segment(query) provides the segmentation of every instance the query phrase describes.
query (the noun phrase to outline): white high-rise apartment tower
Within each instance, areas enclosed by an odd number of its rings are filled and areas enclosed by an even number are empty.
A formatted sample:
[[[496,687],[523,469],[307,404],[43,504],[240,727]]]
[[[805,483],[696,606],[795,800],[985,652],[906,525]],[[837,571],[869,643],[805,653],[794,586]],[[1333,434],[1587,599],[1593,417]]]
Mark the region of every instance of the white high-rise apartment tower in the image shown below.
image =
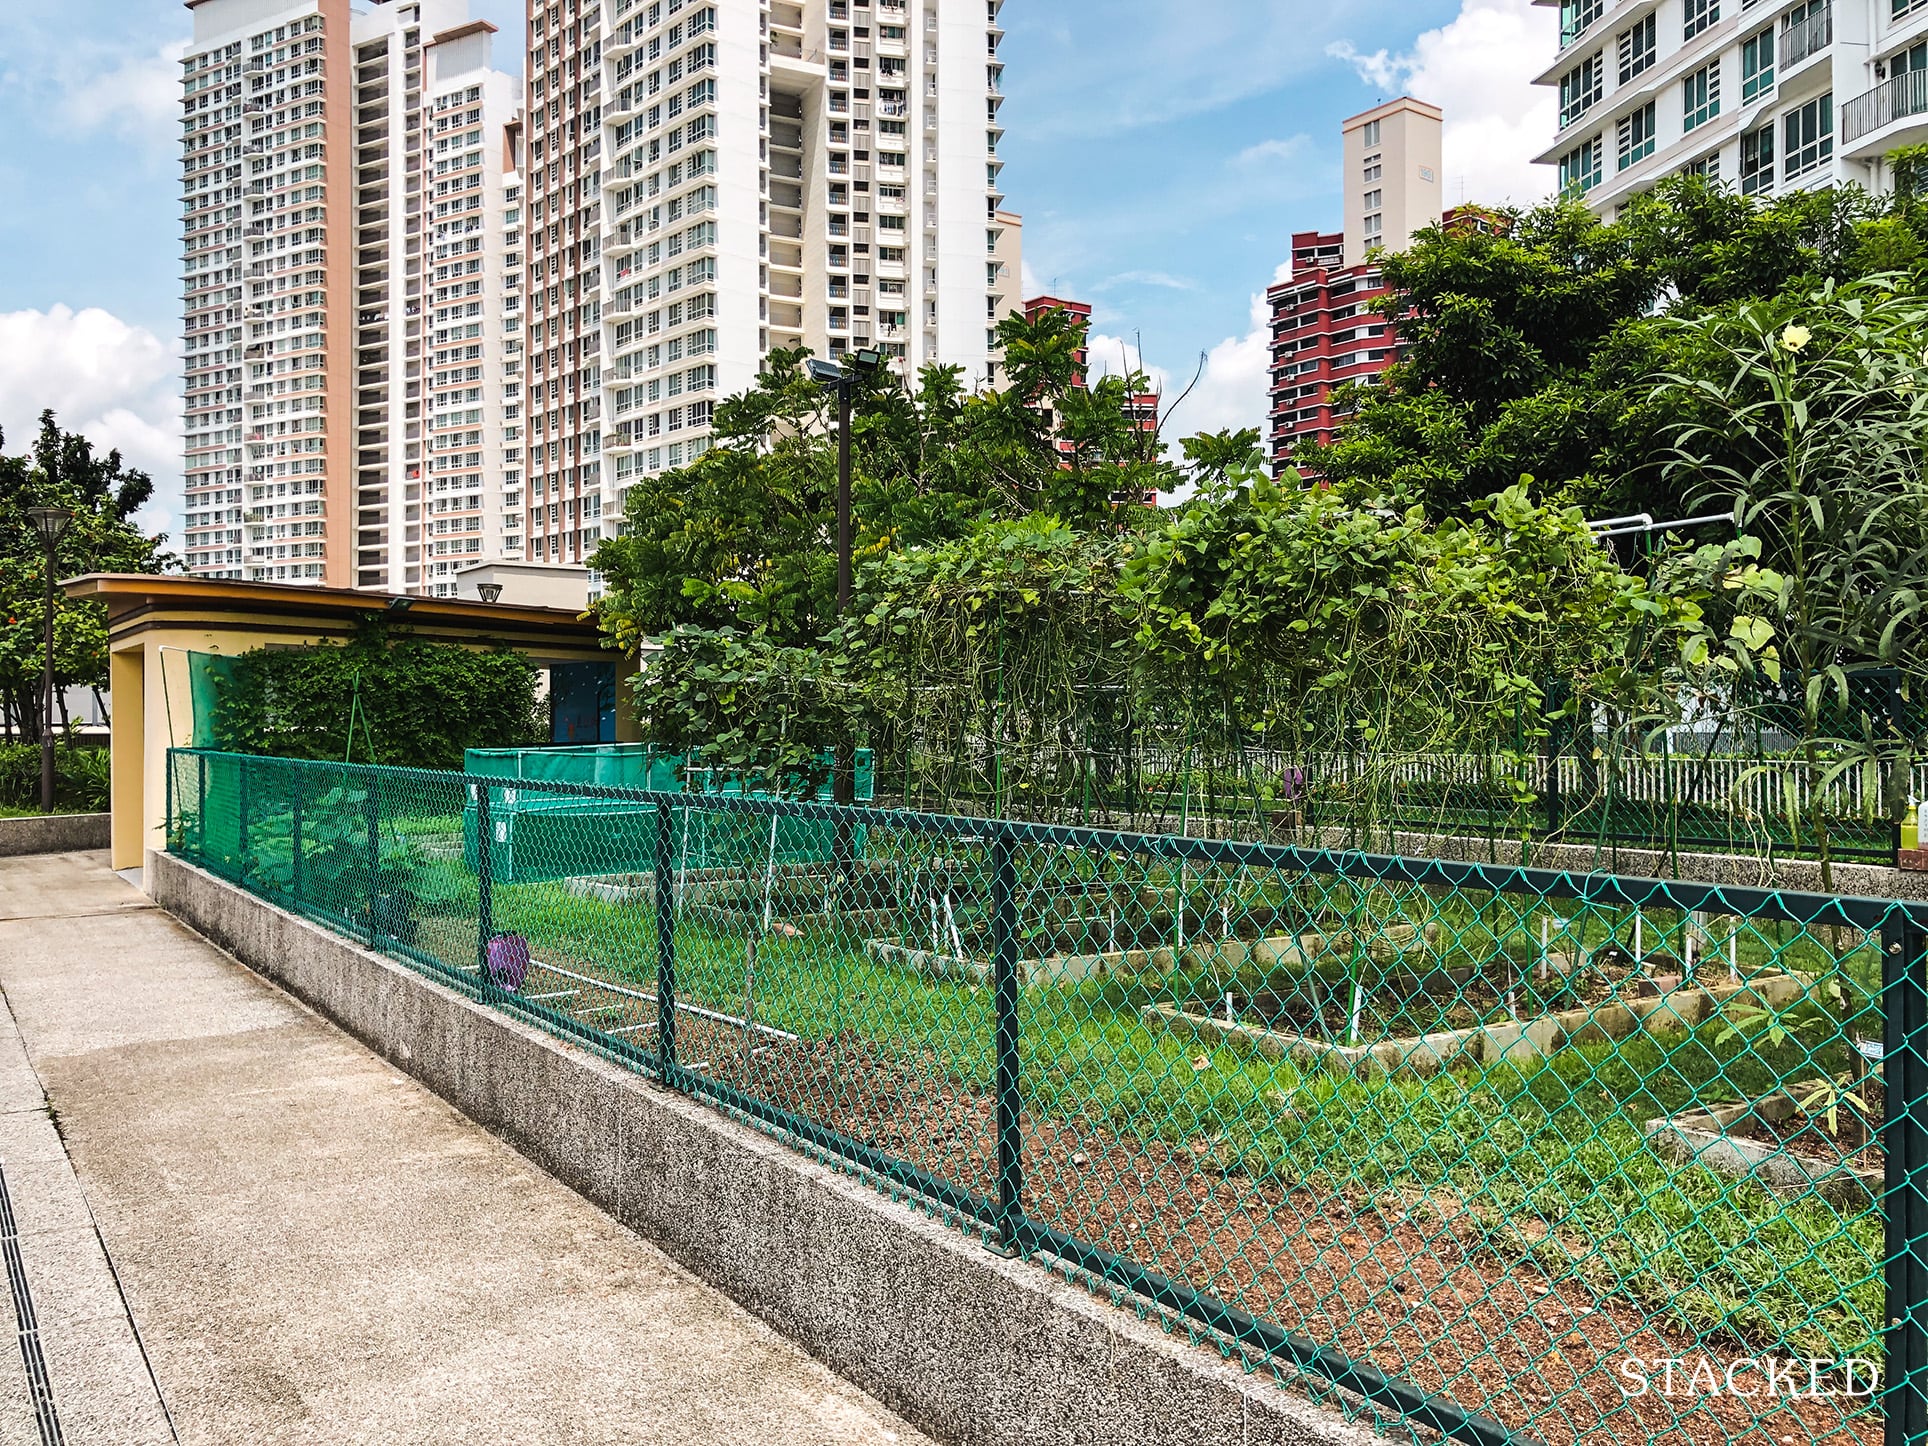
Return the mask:
[[[997,320],[1010,311],[1015,279],[1001,276],[999,0],[528,0],[528,542],[531,561],[581,563],[619,525],[623,495],[635,477],[683,465],[706,448],[716,400],[748,387],[772,349],[806,346],[822,357],[879,346],[910,376],[927,361],[961,365],[968,384],[987,378]]]
[[[455,595],[457,571],[480,562],[523,558],[522,451],[523,447],[522,178],[521,85],[489,64],[495,26],[479,21],[435,35],[428,46],[427,107],[424,132],[428,304],[426,485],[422,495],[419,580],[423,591],[440,596]],[[412,592],[418,576],[406,525],[401,560]]]
[[[488,440],[460,453],[464,502],[479,492],[497,525],[479,561],[521,539],[499,527],[506,500],[503,426],[508,360],[521,324],[507,270],[515,235],[502,173],[504,147],[513,143],[516,84],[488,69],[488,28],[470,24],[467,0],[191,0],[194,37],[184,60],[185,343],[187,396],[186,555],[194,573],[251,580],[424,591],[431,565],[430,364],[454,324],[442,299],[430,303],[430,270],[467,254],[468,228],[479,228],[489,267],[479,383]],[[464,138],[482,130],[480,178],[434,175],[436,123],[453,123],[459,94]]]
[[[1538,159],[1559,168],[1559,184],[1605,215],[1668,174],[1687,171],[1716,177],[1750,195],[1853,181],[1878,191],[1893,184],[1886,157],[1899,147],[1928,140],[1928,0],[1536,0],[1559,6],[1561,31],[1559,58],[1538,80],[1560,94],[1560,128],[1554,145]]]

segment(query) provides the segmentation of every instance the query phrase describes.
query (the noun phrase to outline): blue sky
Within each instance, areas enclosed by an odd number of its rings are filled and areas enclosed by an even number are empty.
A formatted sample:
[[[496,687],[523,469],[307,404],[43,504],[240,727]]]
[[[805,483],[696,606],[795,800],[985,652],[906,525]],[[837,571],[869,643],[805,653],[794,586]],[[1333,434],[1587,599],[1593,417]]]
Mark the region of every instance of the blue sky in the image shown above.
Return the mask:
[[[1130,346],[1176,390],[1209,358],[1201,384],[1174,424],[1179,431],[1261,423],[1264,352],[1253,301],[1273,279],[1294,230],[1338,225],[1338,122],[1382,98],[1409,91],[1447,108],[1447,199],[1535,200],[1549,185],[1527,159],[1552,136],[1551,101],[1528,82],[1553,54],[1553,12],[1522,0],[1006,0],[1004,181],[1009,205],[1024,214],[1027,285],[1093,301],[1095,344],[1101,361]],[[165,494],[178,490],[178,209],[175,57],[190,20],[178,0],[0,1],[0,197],[0,423],[13,450],[44,404],[154,472]],[[503,27],[500,63],[516,66],[523,0],[473,0],[473,11]],[[158,519],[170,523],[176,507],[164,497]]]

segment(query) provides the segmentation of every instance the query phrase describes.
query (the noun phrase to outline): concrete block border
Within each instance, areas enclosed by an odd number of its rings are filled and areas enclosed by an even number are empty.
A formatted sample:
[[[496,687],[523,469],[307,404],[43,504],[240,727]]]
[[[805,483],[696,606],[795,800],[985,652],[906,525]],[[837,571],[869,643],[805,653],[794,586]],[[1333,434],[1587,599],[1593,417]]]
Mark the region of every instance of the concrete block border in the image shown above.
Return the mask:
[[[91,814],[63,814],[0,818],[0,857],[102,850],[111,847],[111,815],[106,813]]]
[[[165,854],[148,854],[146,880],[156,902],[253,970],[284,988],[931,1436],[952,1446],[1170,1446],[1365,1446],[1387,1438],[1131,1311],[1115,1307],[1035,1264],[1005,1259],[969,1236],[831,1166],[583,1049],[575,1048]]]

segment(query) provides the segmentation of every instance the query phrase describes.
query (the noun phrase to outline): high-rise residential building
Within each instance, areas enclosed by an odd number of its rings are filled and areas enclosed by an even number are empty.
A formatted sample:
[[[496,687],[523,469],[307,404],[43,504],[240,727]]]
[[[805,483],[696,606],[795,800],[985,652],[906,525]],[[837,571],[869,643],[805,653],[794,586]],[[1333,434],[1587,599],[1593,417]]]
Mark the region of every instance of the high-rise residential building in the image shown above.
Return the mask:
[[[1877,191],[1892,187],[1891,152],[1928,139],[1928,4],[1921,0],[1639,0],[1536,0],[1560,6],[1559,51],[1538,81],[1559,94],[1558,133],[1540,161],[1557,168],[1557,184],[1606,216],[1668,174],[1699,173],[1751,194],[1814,188],[1852,181]]]
[[[490,65],[495,26],[479,21],[434,35],[428,46],[427,111],[424,124],[427,320],[424,397],[427,446],[422,478],[419,573],[407,522],[402,530],[403,574],[431,595],[454,596],[458,571],[484,562],[523,559],[523,294],[521,85]]]
[[[1061,312],[1068,316],[1074,324],[1084,328],[1087,338],[1093,314],[1093,306],[1089,303],[1051,295],[1041,295],[1023,301],[1023,314],[1027,321],[1034,323],[1050,312]],[[1089,345],[1081,344],[1074,353],[1075,366],[1073,385],[1086,386],[1089,363]]]
[[[997,238],[994,250],[986,264],[989,309],[994,315],[992,326],[1005,317],[1022,315],[1025,311],[1022,296],[1022,216],[1006,209],[995,212]],[[987,356],[988,380],[995,383],[1001,379],[1002,347],[993,346]]]
[[[1275,467],[1284,467],[1294,449],[1307,441],[1330,442],[1336,421],[1332,395],[1337,386],[1377,376],[1398,357],[1391,323],[1368,305],[1388,292],[1372,253],[1407,249],[1416,233],[1441,221],[1442,111],[1431,105],[1404,96],[1346,120],[1342,125],[1344,232],[1293,234],[1291,279],[1271,286],[1266,294],[1272,313],[1271,453]]]
[[[204,575],[317,585],[423,590],[428,409],[427,364],[433,347],[427,278],[440,215],[429,148],[437,101],[475,89],[498,151],[515,103],[514,83],[487,71],[487,32],[470,25],[466,0],[351,3],[347,0],[190,0],[194,37],[182,62],[185,247],[186,551],[189,569]],[[446,37],[441,58],[426,63],[438,36]],[[494,416],[501,407],[497,393],[481,403]]]
[[[969,384],[988,378],[997,321],[1009,311],[1014,283],[994,274],[1003,242],[999,213],[1000,0],[529,0],[527,72],[527,541],[530,560],[581,563],[619,522],[623,495],[635,477],[684,465],[707,447],[716,400],[750,385],[771,350],[806,346],[823,357],[879,346],[910,376],[927,361],[961,364]]]
[[[1072,384],[1078,388],[1088,387],[1091,359],[1087,338],[1094,309],[1090,303],[1045,294],[1023,301],[1023,316],[1033,322],[1053,311],[1063,312],[1086,332],[1087,342],[1082,342],[1075,351]],[[1155,438],[1160,428],[1161,395],[1155,389],[1127,393],[1122,406],[1126,417],[1139,432]],[[1150,507],[1157,505],[1157,493],[1153,491],[1141,494],[1120,492],[1112,498],[1117,503],[1138,502]],[[1044,412],[1044,424],[1055,431],[1060,423],[1048,406]],[[1068,456],[1074,449],[1074,443],[1061,437],[1056,442],[1057,450]],[[1138,369],[1134,358],[1120,356],[1121,371]]]

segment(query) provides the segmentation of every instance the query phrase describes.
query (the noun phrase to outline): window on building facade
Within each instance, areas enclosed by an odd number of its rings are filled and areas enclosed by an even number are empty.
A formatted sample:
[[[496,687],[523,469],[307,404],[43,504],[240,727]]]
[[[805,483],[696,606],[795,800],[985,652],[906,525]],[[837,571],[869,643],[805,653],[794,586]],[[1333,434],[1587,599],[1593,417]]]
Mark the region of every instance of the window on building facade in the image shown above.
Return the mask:
[[[1818,168],[1831,159],[1833,152],[1833,119],[1832,96],[1828,93],[1788,113],[1783,119],[1783,176],[1789,180]]]
[[[1601,98],[1604,92],[1604,69],[1602,53],[1595,53],[1561,78],[1560,86],[1560,124],[1563,128],[1577,120]]]
[[[1650,102],[1621,118],[1618,124],[1618,168],[1623,170],[1655,152],[1656,110],[1655,102]]]
[[[1599,136],[1585,142],[1562,156],[1559,162],[1559,185],[1562,194],[1583,194],[1599,184],[1602,178],[1602,144]]]
[[[1775,128],[1771,123],[1752,132],[1744,133],[1741,138],[1740,161],[1740,186],[1743,194],[1756,194],[1773,190]]]
[[[1720,0],[1684,0],[1683,17],[1683,39],[1691,39],[1718,21],[1720,17]]]
[[[1561,48],[1576,42],[1605,12],[1607,0],[1561,0]]]
[[[1619,83],[1625,85],[1654,64],[1656,59],[1656,17],[1651,14],[1618,35]]]
[[[1720,107],[1719,84],[1719,64],[1717,60],[1699,69],[1683,79],[1683,131],[1689,131],[1707,123],[1719,115]]]
[[[1775,81],[1775,36],[1771,26],[1744,41],[1742,47],[1742,78],[1741,99],[1744,104],[1765,95],[1773,89]]]

